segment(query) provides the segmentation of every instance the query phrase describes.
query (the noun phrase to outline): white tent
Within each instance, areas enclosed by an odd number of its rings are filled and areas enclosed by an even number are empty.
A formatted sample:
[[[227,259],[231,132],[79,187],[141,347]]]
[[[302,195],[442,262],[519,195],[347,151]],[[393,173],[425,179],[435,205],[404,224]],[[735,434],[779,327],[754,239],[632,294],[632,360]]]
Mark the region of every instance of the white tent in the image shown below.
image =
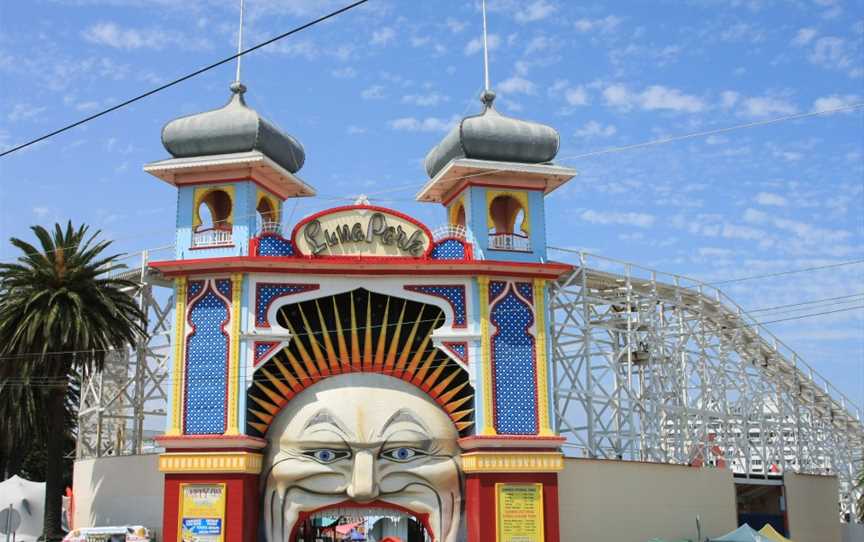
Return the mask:
[[[42,533],[43,525],[45,482],[34,482],[21,478],[16,475],[0,483],[0,516],[5,516],[9,512],[1,512],[9,509],[12,504],[12,516],[21,521],[15,532],[16,542],[35,542]],[[0,532],[5,531],[6,526],[4,522],[0,527]]]

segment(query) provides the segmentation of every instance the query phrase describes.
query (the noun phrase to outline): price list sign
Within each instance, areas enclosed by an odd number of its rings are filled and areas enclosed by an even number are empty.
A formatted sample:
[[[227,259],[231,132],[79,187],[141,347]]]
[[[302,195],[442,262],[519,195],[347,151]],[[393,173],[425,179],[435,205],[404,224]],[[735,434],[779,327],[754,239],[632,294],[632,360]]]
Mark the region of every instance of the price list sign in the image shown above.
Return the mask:
[[[495,484],[496,490],[497,542],[544,542],[543,519],[543,501],[542,484],[499,484]]]
[[[181,514],[180,529],[182,542],[222,542],[224,538],[225,492],[225,484],[181,484]]]

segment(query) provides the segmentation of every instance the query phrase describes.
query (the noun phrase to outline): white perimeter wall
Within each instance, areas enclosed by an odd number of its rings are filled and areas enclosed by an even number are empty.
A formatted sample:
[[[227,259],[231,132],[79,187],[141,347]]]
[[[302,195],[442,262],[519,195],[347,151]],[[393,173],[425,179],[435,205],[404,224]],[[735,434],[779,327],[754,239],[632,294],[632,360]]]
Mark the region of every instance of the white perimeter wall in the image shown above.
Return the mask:
[[[567,458],[564,471],[559,474],[560,527],[562,541],[620,542],[645,542],[654,537],[669,539],[697,539],[696,516],[700,515],[703,537],[717,537],[737,528],[736,500],[732,474],[729,470],[716,468],[693,468],[684,466],[637,462]]]
[[[839,490],[837,478],[833,476],[823,476],[789,473],[785,473],[784,480],[790,538],[795,542],[840,542],[842,534],[839,512],[838,497]]]
[[[842,542],[864,542],[864,524],[856,523],[848,523],[842,525]]]
[[[164,477],[158,470],[158,454],[100,458],[76,461],[74,467],[73,491],[75,508],[73,522],[75,528],[82,527],[128,525],[143,525],[155,531],[160,541],[161,535]]]

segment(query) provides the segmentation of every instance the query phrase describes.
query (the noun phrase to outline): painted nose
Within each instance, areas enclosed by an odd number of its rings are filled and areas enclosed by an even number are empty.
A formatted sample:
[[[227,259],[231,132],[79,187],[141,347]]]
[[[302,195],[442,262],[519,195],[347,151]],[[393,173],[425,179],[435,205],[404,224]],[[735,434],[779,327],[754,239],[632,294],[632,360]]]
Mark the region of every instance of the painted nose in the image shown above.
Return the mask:
[[[354,500],[360,502],[368,502],[373,500],[377,497],[379,493],[375,476],[375,458],[372,452],[368,451],[361,451],[356,453],[353,463],[352,479],[347,491],[348,496]]]

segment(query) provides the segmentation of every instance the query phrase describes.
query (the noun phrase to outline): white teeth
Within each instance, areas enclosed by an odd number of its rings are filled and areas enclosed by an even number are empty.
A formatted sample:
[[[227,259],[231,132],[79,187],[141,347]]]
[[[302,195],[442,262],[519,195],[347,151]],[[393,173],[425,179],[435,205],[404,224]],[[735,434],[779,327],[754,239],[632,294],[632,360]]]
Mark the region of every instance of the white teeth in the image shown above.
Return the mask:
[[[323,519],[328,519],[337,518],[342,516],[349,517],[385,517],[397,521],[402,518],[415,518],[415,516],[396,509],[388,508],[376,508],[328,508],[309,515],[310,518]]]

